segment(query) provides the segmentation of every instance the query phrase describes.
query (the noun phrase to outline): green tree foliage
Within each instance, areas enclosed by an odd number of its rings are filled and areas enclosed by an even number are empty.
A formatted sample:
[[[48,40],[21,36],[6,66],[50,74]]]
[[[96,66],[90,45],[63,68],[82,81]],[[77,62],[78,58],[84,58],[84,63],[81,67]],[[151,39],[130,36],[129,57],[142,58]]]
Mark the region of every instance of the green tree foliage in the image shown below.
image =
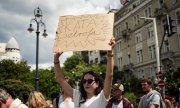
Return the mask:
[[[180,86],[180,68],[179,68],[175,71],[173,70],[166,72],[166,79],[167,77],[166,86],[166,94],[170,95],[171,96],[177,96],[178,92],[179,92],[178,89]]]
[[[34,75],[35,71],[30,71],[30,67],[28,66],[26,61],[22,61],[18,63],[15,63],[11,60],[2,60],[4,61],[0,61],[0,87],[4,88],[15,98],[17,97],[23,100],[27,100],[28,97],[30,92],[34,90],[35,84],[35,77]],[[43,69],[39,69],[39,78],[40,76],[39,85],[40,90],[47,99],[52,99],[52,98],[57,96],[58,93],[59,95],[60,89],[60,88],[56,81],[54,73],[54,68],[50,69],[52,70]]]
[[[30,77],[26,77],[31,74],[30,71],[30,67],[28,66],[26,61],[22,61],[18,63],[15,63],[11,60],[3,60],[1,61],[0,62],[0,87],[4,88],[15,98],[17,97],[21,99],[27,99],[28,96],[33,87],[32,87],[31,83],[28,83],[28,80],[25,78],[32,78]]]
[[[60,89],[59,85],[56,81],[55,76],[55,74],[52,68],[51,70],[45,69],[39,69],[39,78],[40,78],[39,82],[40,80],[39,85],[40,91],[44,94],[47,99],[51,99],[55,97],[60,93]]]
[[[69,72],[77,66],[75,65],[78,65],[84,63],[83,58],[79,53],[74,53],[73,56],[72,56],[68,58],[67,59],[64,63],[64,70],[67,72]]]
[[[0,79],[1,81],[7,79],[18,79],[23,80],[24,78],[24,74],[29,73],[30,71],[30,67],[28,66],[26,61],[22,61],[18,63],[15,64],[12,60],[4,60],[0,61]]]
[[[0,87],[1,87],[6,90],[7,90],[8,94],[9,92],[13,98],[19,98],[25,102],[27,101],[29,94],[33,88],[32,85],[26,84],[23,82],[19,80],[13,79],[8,79],[6,80],[0,81]]]

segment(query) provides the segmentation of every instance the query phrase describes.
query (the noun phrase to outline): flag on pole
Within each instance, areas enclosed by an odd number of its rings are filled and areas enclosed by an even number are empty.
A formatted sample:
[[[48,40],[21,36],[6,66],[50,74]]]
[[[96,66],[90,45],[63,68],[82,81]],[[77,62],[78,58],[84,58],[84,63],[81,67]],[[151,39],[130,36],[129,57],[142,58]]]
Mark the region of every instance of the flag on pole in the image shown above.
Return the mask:
[[[120,3],[123,5],[130,0],[120,0]]]

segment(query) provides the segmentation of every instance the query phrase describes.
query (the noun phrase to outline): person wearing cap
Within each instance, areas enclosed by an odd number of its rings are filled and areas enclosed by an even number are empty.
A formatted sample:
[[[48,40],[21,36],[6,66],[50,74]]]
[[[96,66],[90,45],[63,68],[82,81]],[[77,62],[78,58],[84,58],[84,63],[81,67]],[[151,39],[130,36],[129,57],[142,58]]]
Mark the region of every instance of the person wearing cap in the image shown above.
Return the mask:
[[[132,104],[130,102],[127,98],[125,98],[123,94],[124,94],[124,86],[121,84],[117,84],[117,83],[113,85],[112,92],[112,96],[108,103],[109,104],[105,107],[108,108],[133,108]]]

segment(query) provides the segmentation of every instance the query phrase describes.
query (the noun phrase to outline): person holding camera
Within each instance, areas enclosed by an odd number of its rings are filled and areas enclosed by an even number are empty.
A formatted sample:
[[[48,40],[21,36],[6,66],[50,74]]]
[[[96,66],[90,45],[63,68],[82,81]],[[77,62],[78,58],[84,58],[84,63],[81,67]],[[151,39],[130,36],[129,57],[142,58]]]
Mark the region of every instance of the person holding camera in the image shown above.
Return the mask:
[[[112,89],[112,96],[107,105],[106,108],[133,108],[132,104],[130,102],[127,98],[125,98],[123,94],[124,94],[124,88],[122,84],[116,84],[118,83],[114,84],[113,88]]]

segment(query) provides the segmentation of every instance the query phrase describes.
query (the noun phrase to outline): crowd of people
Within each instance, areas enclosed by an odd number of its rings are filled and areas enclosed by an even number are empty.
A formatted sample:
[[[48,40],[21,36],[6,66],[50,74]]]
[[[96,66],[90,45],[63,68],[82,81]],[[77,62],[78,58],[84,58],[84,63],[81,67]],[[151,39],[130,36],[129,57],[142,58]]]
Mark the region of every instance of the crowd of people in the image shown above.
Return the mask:
[[[29,97],[26,103],[24,103],[19,99],[18,98],[14,99],[12,97],[7,91],[1,88],[0,89],[0,108],[92,108],[91,106],[75,107],[75,102],[74,104],[73,97],[68,96],[64,91],[57,96],[57,97],[52,100],[54,101],[48,100],[46,100],[42,93],[38,91],[34,91],[30,93]],[[152,89],[152,82],[148,79],[144,79],[141,84],[142,84],[142,88],[145,94],[145,95],[141,97],[141,99],[137,108],[180,108],[178,102],[177,103],[175,97],[172,97],[171,100],[165,99],[162,97],[160,93],[155,90]],[[133,104],[131,103],[129,99],[127,99],[124,95],[124,87],[122,84],[116,83],[112,86],[111,95],[109,99],[101,108],[135,108]],[[88,105],[95,104],[97,105],[96,100],[101,98],[97,95],[99,97],[90,97],[93,99],[87,99]],[[72,80],[68,78],[66,78],[67,83],[72,87],[74,87],[74,84]],[[84,103],[81,103],[82,105],[87,102],[84,101]],[[96,108],[98,107],[92,106]],[[89,83],[87,82],[86,82],[87,84]],[[91,100],[90,102],[88,101]]]
[[[54,62],[55,76],[57,81],[60,85],[63,91],[55,98],[52,100],[54,101],[46,100],[42,93],[38,91],[34,91],[30,93],[28,100],[26,103],[21,102],[21,100],[17,98],[13,99],[11,95],[7,92],[4,89],[0,88],[0,108],[134,108],[134,106],[124,95],[124,87],[122,84],[116,83],[112,86],[113,74],[114,63],[113,56],[113,49],[115,45],[115,40],[116,39],[112,38],[109,44],[111,46],[111,50],[107,51],[108,52],[107,56],[107,60],[106,73],[104,81],[103,80],[101,76],[97,73],[91,70],[88,71],[84,73],[80,81],[79,85],[79,89],[75,89],[74,86],[74,82],[69,78],[65,77],[61,69],[59,59],[63,52],[59,52],[54,55]],[[139,103],[138,108],[180,108],[176,104],[174,97],[171,102],[162,97],[162,95],[157,91],[152,89],[152,85],[153,85],[152,81],[149,79],[144,79],[141,83],[143,91],[144,91],[145,95],[141,97],[141,99]]]

